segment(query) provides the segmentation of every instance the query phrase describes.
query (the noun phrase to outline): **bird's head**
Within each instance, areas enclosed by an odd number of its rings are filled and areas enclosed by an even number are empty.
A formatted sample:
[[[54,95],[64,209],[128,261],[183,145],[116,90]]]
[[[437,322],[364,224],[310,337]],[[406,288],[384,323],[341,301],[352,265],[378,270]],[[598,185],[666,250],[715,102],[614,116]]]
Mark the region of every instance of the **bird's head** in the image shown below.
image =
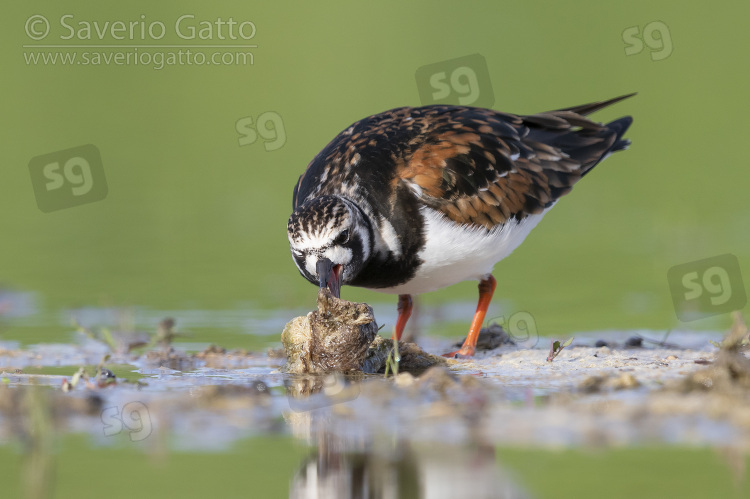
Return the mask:
[[[372,251],[372,229],[367,217],[361,209],[352,201],[345,197],[329,195],[310,199],[295,210],[288,220],[288,237],[293,258],[302,276],[312,283],[329,288],[334,296],[340,297],[340,285],[350,283],[357,275],[367,262]]]

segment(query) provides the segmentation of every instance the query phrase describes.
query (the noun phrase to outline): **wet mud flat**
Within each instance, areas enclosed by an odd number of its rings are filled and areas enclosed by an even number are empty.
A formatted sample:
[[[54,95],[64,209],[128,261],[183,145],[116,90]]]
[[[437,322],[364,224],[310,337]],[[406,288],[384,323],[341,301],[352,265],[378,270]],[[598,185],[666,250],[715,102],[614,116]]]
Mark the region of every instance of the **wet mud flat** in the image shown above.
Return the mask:
[[[248,432],[266,430],[283,419],[291,426],[279,429],[299,433],[299,425],[312,425],[302,433],[309,433],[322,423],[342,434],[350,433],[362,436],[393,429],[404,437],[440,441],[464,441],[480,434],[496,443],[555,445],[564,444],[629,444],[654,441],[699,443],[747,447],[750,441],[750,360],[741,348],[728,353],[710,343],[721,339],[719,335],[672,334],[669,346],[625,346],[621,339],[628,333],[603,333],[589,336],[580,335],[551,362],[547,361],[548,349],[504,345],[492,350],[479,352],[472,360],[452,360],[414,373],[382,374],[290,374],[282,372],[287,360],[278,349],[267,352],[226,351],[215,346],[194,354],[186,354],[177,348],[109,358],[103,365],[115,364],[132,373],[134,380],[116,379],[105,385],[95,381],[95,375],[64,392],[64,381],[70,382],[79,365],[70,364],[70,374],[26,374],[46,364],[65,371],[64,359],[57,356],[44,357],[48,346],[38,350],[0,350],[0,415],[5,421],[19,411],[15,398],[34,385],[49,387],[48,404],[61,407],[66,420],[95,415],[97,407],[140,402],[161,419],[182,422],[163,425],[174,429],[190,424],[191,418],[236,419],[243,410],[253,414],[239,426]],[[83,345],[74,360],[99,361],[97,354],[86,355]],[[437,352],[450,347],[445,343],[433,342]],[[592,346],[603,338],[610,346]],[[692,347],[680,348],[681,341]],[[69,354],[77,349],[67,345]]]
[[[0,348],[0,443],[37,439],[46,433],[87,433],[99,445],[111,445],[115,435],[157,453],[167,448],[221,450],[244,438],[270,434],[289,435],[316,450],[314,463],[346,461],[350,473],[365,462],[384,473],[394,473],[405,461],[439,475],[448,473],[445,462],[435,459],[434,446],[451,449],[450,473],[488,491],[508,486],[518,498],[525,493],[506,479],[500,481],[493,451],[495,446],[605,448],[646,445],[704,446],[728,449],[744,457],[750,449],[750,361],[747,350],[747,329],[739,317],[731,332],[713,334],[672,332],[667,341],[641,341],[649,333],[619,332],[580,334],[550,362],[548,340],[544,339],[538,347],[526,348],[509,342],[496,327],[485,331],[479,343],[487,347],[470,360],[443,359],[436,354],[452,349],[448,342],[423,338],[424,348],[403,343],[399,352],[412,352],[420,359],[436,359],[436,365],[385,375],[381,365],[368,367],[366,358],[374,352],[386,359],[394,346],[366,321],[368,349],[363,349],[361,362],[344,372],[289,373],[289,359],[282,348],[264,352],[230,351],[214,345],[194,353],[183,352],[176,343],[140,352],[113,352],[90,340],[76,345],[39,345],[26,349]],[[492,471],[482,478],[476,472],[477,463],[485,462]],[[302,467],[294,483],[311,479]]]

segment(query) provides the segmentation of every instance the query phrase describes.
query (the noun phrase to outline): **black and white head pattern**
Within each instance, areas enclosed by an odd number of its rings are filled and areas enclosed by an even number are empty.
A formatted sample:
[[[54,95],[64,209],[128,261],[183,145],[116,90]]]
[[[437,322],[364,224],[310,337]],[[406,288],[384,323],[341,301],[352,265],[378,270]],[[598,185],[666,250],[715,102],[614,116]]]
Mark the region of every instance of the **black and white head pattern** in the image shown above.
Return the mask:
[[[366,217],[356,204],[344,197],[329,195],[310,199],[294,211],[288,222],[288,237],[293,258],[301,274],[312,283],[319,284],[316,267],[317,261],[321,258],[328,258],[335,265],[342,265],[342,283],[346,284],[353,279],[368,260],[372,251],[372,229]]]

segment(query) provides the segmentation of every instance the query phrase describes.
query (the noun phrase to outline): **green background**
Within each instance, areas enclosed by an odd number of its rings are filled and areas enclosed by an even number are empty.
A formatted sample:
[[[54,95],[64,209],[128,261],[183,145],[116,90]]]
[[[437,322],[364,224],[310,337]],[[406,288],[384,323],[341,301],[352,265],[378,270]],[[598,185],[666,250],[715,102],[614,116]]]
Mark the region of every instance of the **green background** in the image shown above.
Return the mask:
[[[745,151],[750,81],[746,52],[750,39],[746,26],[750,5],[739,2],[694,4],[642,1],[614,3],[477,2],[284,3],[221,1],[160,4],[138,1],[103,6],[100,2],[16,2],[4,5],[0,23],[0,109],[4,158],[0,178],[0,282],[12,289],[37,293],[42,314],[79,306],[131,306],[174,310],[302,309],[314,306],[315,289],[298,275],[289,254],[285,231],[294,183],[314,155],[343,128],[365,116],[402,105],[420,105],[414,73],[422,66],[475,53],[485,56],[495,95],[495,109],[528,114],[638,92],[638,96],[595,115],[601,122],[632,114],[631,149],[609,159],[562,200],[512,256],[497,266],[498,291],[490,316],[522,310],[532,313],[540,333],[554,335],[587,330],[684,327],[724,328],[730,320],[725,315],[681,325],[675,317],[666,276],[669,267],[725,253],[736,254],[743,269],[750,269],[750,211],[747,207],[747,160]],[[161,20],[169,27],[182,13],[209,20],[219,17],[253,21],[257,27],[253,66],[99,66],[27,65],[24,56],[24,24],[30,15],[45,15],[54,25],[63,14],[73,14],[76,21]],[[87,144],[100,148],[109,194],[102,201],[49,213],[38,210],[27,166],[33,157]],[[538,454],[519,452],[505,455],[542,497],[576,495],[594,482],[578,476],[575,490],[560,484],[571,475],[555,474],[560,458],[538,463]],[[655,21],[666,23],[674,49],[669,57],[654,62],[648,49],[626,57],[623,30]],[[260,141],[240,147],[236,122],[267,112],[281,115],[287,138],[283,148],[267,152]],[[32,322],[4,324],[3,337],[33,341],[69,340],[70,328],[60,324],[35,327]],[[625,474],[622,466],[643,456],[621,458],[616,454],[609,460],[580,458],[576,464],[609,463],[593,475],[597,484]],[[428,304],[475,300],[475,283],[465,283],[423,297]],[[246,334],[225,337],[218,327],[202,329],[199,339],[234,346],[258,346],[258,339]],[[344,297],[396,306],[394,297],[345,288]],[[714,460],[711,454],[682,453],[684,476]],[[447,332],[457,337],[467,325],[474,307],[466,305],[466,321]],[[283,457],[287,477],[300,458],[290,452]],[[261,478],[266,471],[249,467],[248,476]],[[712,477],[727,486],[726,470]],[[280,476],[276,492],[282,495],[286,483]],[[171,34],[163,42],[183,42]],[[709,492],[690,487],[697,497]],[[538,479],[545,468],[550,480]]]
[[[515,253],[496,267],[498,290],[490,316],[525,311],[532,313],[542,334],[618,328],[725,327],[726,316],[681,325],[674,315],[666,275],[670,266],[732,252],[748,268],[750,211],[745,202],[748,175],[744,147],[748,98],[746,4],[700,6],[646,2],[557,4],[553,3],[342,3],[333,5],[226,2],[159,5],[143,2],[109,6],[41,2],[6,7],[0,30],[4,159],[0,201],[0,281],[15,289],[38,292],[45,310],[84,305],[140,306],[171,309],[308,308],[314,303],[314,288],[299,276],[289,254],[285,231],[294,183],[312,157],[336,134],[355,120],[396,106],[420,104],[414,72],[421,66],[478,52],[486,58],[495,95],[495,109],[529,114],[637,91],[640,95],[595,115],[601,122],[629,114],[636,120],[629,133],[634,146],[604,162],[555,207]],[[196,20],[252,20],[257,27],[253,66],[99,66],[27,65],[22,45],[33,43],[24,33],[24,21],[33,14],[42,14],[53,24],[48,43],[61,34],[59,17],[72,13],[72,21],[161,20],[169,32],[159,43],[188,43],[174,36],[173,23],[181,14],[193,14]],[[109,191],[105,200],[46,214],[37,208],[27,166],[32,157],[90,143],[100,149]],[[287,138],[282,148],[267,152],[260,141],[240,147],[235,122],[269,111],[281,115]],[[666,59],[653,61],[649,49],[626,57],[622,31],[658,20],[667,24],[674,51]],[[429,303],[476,299],[475,283],[467,282],[423,297]],[[395,305],[395,297],[349,288],[344,297]],[[509,311],[496,305],[507,299]],[[123,43],[106,37],[102,43]]]

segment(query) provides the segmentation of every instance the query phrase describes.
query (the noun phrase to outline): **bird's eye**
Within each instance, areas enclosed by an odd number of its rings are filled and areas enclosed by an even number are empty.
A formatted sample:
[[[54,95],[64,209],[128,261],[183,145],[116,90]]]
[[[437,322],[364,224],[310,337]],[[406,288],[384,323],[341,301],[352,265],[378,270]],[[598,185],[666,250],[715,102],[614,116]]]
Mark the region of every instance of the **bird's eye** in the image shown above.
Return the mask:
[[[349,239],[349,230],[347,229],[340,233],[334,241],[334,245],[343,245],[347,243]]]

